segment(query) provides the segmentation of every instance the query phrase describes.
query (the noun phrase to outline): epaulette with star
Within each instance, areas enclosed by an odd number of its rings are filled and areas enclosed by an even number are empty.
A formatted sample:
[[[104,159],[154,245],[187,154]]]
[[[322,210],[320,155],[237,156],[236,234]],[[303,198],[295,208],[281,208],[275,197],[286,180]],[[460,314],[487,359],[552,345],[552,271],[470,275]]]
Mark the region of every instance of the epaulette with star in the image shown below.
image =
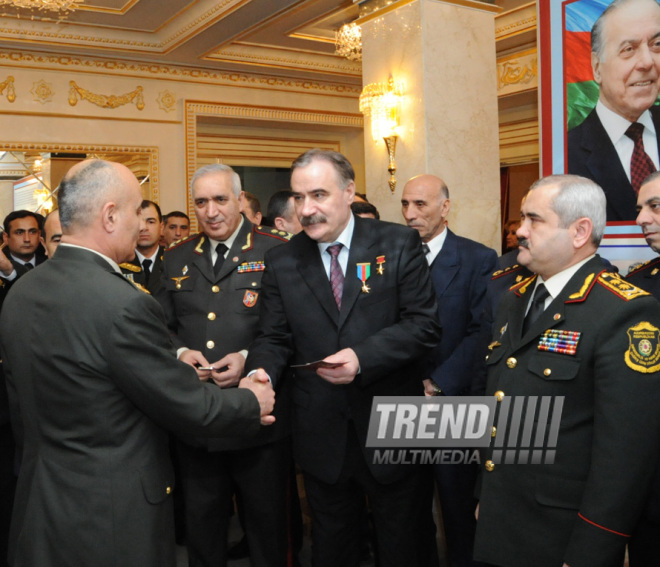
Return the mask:
[[[635,286],[629,282],[623,279],[617,274],[604,271],[598,276],[598,283],[605,288],[624,300],[629,301],[636,298],[650,295],[649,293]]]
[[[277,238],[283,241],[288,241],[293,235],[285,231],[282,231],[276,228],[272,227],[268,227],[259,225],[254,228],[255,232],[265,235]]]
[[[127,270],[136,273],[138,273],[142,271],[141,267],[134,264],[128,262],[124,262],[124,263],[119,264],[119,268]]]
[[[523,295],[535,280],[538,274],[532,274],[532,275],[518,283],[517,283],[510,287],[508,291],[512,291],[518,295]]]
[[[655,258],[638,265],[628,273],[626,277],[628,277],[641,271],[645,271],[652,268],[651,275],[654,275],[660,271],[660,256]]]
[[[491,280],[495,280],[507,275],[514,273],[523,269],[524,267],[519,264],[515,264],[502,269],[500,269],[494,272],[491,276]]]
[[[196,233],[194,234],[189,236],[172,242],[165,250],[168,251],[173,249],[179,246],[180,245],[185,243],[198,237],[199,237],[200,233]]]

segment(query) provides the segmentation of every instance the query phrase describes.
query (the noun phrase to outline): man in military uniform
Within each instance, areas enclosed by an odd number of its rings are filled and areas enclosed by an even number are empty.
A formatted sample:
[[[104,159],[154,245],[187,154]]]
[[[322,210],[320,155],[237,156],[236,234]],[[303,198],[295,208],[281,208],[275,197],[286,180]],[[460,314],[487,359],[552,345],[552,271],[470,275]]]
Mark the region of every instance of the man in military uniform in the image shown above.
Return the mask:
[[[149,200],[143,200],[141,204],[141,216],[144,222],[141,227],[135,252],[135,258],[129,262],[125,262],[120,265],[121,270],[128,278],[153,294],[157,293],[161,286],[162,265],[164,248],[159,245],[162,228],[162,216],[160,208],[157,204]]]
[[[643,514],[632,535],[629,545],[629,567],[640,567],[656,564],[658,555],[658,541],[657,536],[660,531],[660,468],[655,475],[650,494],[648,495]],[[660,172],[655,172],[645,179],[638,194],[637,205],[638,214],[636,222],[640,225],[648,244],[655,252],[660,253]],[[626,280],[652,294],[655,298],[660,300],[660,255],[635,269],[626,276]]]
[[[622,566],[627,541],[641,513],[646,492],[654,471],[660,437],[660,304],[648,294],[607,271],[596,252],[605,227],[605,195],[595,183],[582,177],[557,175],[540,180],[532,186],[522,207],[519,261],[535,273],[506,293],[498,309],[488,361],[487,395],[495,395],[500,413],[519,406],[519,418],[495,431],[494,447],[486,452],[482,474],[474,559],[505,567]],[[518,423],[523,434],[530,428],[542,428],[544,403],[550,402],[560,414],[556,445],[540,431],[531,431],[530,439],[545,439],[542,464],[525,435],[516,436],[514,429]],[[526,405],[518,406],[519,395],[525,397]],[[539,412],[534,412],[532,400],[538,400]],[[495,450],[503,441],[505,452]]]
[[[261,279],[265,269],[264,256],[267,250],[287,242],[290,234],[274,229],[263,229],[250,223],[239,211],[240,178],[229,166],[215,164],[202,167],[193,176],[191,188],[196,217],[202,231],[165,250],[162,279],[163,289],[156,295],[163,306],[180,359],[196,367],[201,376],[209,375],[220,388],[235,387],[243,373],[247,351],[256,333],[261,300]],[[286,403],[288,398],[279,391],[275,424],[247,441],[233,438],[209,440],[187,439],[178,446],[183,479],[188,552],[191,566],[217,567],[227,564],[227,532],[234,482],[237,488],[239,504],[244,512],[244,524],[253,566],[285,566],[287,557],[286,490],[290,459],[290,446]]]

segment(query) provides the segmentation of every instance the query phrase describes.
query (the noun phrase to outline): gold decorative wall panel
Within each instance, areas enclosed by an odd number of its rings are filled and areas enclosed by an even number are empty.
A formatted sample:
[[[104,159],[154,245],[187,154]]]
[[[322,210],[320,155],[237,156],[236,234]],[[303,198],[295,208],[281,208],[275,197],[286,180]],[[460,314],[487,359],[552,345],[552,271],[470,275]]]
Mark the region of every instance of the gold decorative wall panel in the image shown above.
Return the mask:
[[[75,81],[70,81],[70,88],[68,101],[70,106],[75,106],[78,101],[78,97],[82,100],[86,100],[102,108],[114,109],[134,101],[138,110],[144,110],[143,86],[139,86],[132,92],[117,96],[115,95],[104,95],[95,93],[78,86]]]
[[[538,72],[537,49],[531,49],[497,59],[498,96],[503,96],[538,88]]]

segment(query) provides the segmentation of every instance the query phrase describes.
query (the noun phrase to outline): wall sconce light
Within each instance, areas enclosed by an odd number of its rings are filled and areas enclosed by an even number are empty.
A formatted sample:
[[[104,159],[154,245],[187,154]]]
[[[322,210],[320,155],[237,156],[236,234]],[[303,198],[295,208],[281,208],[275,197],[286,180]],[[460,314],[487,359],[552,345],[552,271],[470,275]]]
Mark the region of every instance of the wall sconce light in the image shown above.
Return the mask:
[[[392,194],[396,188],[395,171],[396,173],[395,154],[399,123],[400,107],[404,88],[403,83],[394,81],[391,75],[387,83],[372,83],[365,86],[360,96],[359,103],[360,111],[366,116],[371,116],[371,131],[373,140],[377,143],[382,138],[385,142],[387,148],[389,160],[388,171],[390,175],[389,184]]]

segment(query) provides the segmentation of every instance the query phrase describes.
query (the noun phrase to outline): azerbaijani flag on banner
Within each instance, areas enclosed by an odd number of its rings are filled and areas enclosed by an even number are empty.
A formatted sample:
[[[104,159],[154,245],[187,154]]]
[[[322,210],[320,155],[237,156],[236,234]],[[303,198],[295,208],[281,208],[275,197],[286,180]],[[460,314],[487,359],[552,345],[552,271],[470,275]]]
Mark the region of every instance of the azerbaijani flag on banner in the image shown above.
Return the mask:
[[[611,0],[578,0],[565,4],[565,24],[564,51],[567,115],[567,131],[580,124],[595,106],[599,95],[599,87],[593,79],[591,63],[591,28],[600,15],[611,2]]]

